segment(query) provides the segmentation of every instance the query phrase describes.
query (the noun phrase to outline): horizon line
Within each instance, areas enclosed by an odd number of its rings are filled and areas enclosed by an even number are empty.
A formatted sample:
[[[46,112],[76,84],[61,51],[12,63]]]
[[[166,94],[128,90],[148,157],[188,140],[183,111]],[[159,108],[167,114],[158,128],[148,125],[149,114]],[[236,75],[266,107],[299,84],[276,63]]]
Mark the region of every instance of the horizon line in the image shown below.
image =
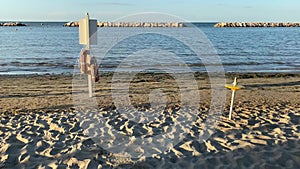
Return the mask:
[[[79,22],[75,20],[72,21],[72,20],[65,21],[61,20],[22,20],[24,21],[20,20],[0,20],[0,24],[2,22]],[[216,23],[220,21],[187,21],[185,22],[179,22],[182,23],[196,23],[194,22],[199,23]],[[115,22],[113,21],[104,21],[96,20],[99,22]],[[164,22],[175,22],[173,21],[161,21]],[[138,20],[137,22],[139,22]]]
[[[232,23],[237,22],[237,23],[241,22],[250,23],[264,23],[262,22],[270,23],[274,22],[281,23],[300,23],[300,21],[188,21],[184,22],[179,22],[182,23],[221,23],[219,22],[228,23]],[[79,19],[77,20],[0,20],[0,23],[7,22],[67,22],[75,22],[79,21]],[[98,20],[101,22],[115,22],[113,21],[102,21]],[[173,22],[171,21],[161,21],[164,22]]]

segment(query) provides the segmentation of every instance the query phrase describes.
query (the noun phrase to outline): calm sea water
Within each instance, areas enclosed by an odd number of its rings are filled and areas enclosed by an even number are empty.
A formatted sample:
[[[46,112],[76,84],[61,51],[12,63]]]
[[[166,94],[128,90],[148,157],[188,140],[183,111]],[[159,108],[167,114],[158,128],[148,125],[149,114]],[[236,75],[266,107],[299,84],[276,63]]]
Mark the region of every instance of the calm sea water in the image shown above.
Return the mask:
[[[221,66],[228,72],[300,72],[300,28],[214,28],[213,24],[201,23],[195,23],[196,27],[200,29],[210,41],[220,58],[222,65],[214,65]],[[0,74],[48,74],[73,73],[80,51],[84,46],[78,44],[78,28],[63,27],[63,23],[48,23],[26,23],[30,25],[26,27],[0,27]],[[153,33],[136,34],[124,40],[121,39],[122,34],[126,34],[136,31],[134,30],[149,32],[155,31],[162,32],[173,32],[179,36],[183,36],[195,32],[188,28],[101,28],[98,32],[98,45],[92,48],[93,55],[96,56],[100,65],[100,71],[109,72],[115,71],[118,66],[122,63],[122,71],[139,71],[149,65],[153,67],[161,65],[168,66],[175,70],[179,70],[183,68],[179,62],[174,61],[174,57],[181,59],[192,71],[206,71],[204,64],[188,46],[173,38]],[[112,48],[108,48],[111,44],[115,44]],[[175,56],[169,56],[171,52]]]

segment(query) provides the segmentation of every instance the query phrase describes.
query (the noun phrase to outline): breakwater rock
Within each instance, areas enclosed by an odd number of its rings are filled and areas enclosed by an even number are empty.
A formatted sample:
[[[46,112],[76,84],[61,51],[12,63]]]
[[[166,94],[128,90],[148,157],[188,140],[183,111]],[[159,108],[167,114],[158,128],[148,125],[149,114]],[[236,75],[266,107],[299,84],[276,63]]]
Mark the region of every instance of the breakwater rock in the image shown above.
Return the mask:
[[[165,22],[161,23],[151,22],[99,22],[97,23],[98,27],[178,27],[184,27],[184,25],[183,23],[175,22]],[[69,22],[64,25],[64,26],[69,27],[77,27],[79,26],[79,22]]]
[[[18,22],[8,22],[4,23],[0,23],[0,26],[26,26],[28,25]]]
[[[272,22],[220,22],[216,24],[215,23],[214,27],[300,27],[300,23],[288,23]]]

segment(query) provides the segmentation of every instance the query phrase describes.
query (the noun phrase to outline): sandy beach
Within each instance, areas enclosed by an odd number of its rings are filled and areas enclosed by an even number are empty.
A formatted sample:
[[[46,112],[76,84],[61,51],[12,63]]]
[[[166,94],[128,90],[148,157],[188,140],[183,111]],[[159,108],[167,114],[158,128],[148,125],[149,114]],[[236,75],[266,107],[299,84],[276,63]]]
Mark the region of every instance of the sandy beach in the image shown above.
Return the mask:
[[[228,120],[231,91],[226,91],[226,104],[210,137],[206,140],[197,140],[192,135],[196,133],[201,134],[201,130],[206,126],[201,125],[201,120],[194,123],[193,128],[185,139],[166,152],[162,152],[152,157],[133,159],[108,152],[86,134],[87,130],[83,125],[78,117],[78,112],[74,107],[74,102],[72,92],[72,75],[20,75],[0,76],[0,168],[112,168],[300,168],[300,74],[275,74],[251,73],[249,74],[226,74],[226,83],[232,83],[234,76],[238,77],[239,83],[246,87],[242,90],[237,92],[232,120]],[[168,99],[169,109],[180,108],[180,99],[175,81],[170,77],[163,75],[148,74],[139,76],[130,82],[131,102],[136,108],[150,109],[148,96],[151,88],[162,88]],[[111,93],[111,74],[101,74],[100,81],[96,83],[95,96],[100,112],[104,114],[114,110]],[[210,99],[210,82],[207,76],[200,73],[195,75],[199,88],[200,101],[198,117],[204,120],[209,111]],[[126,134],[130,133],[130,127],[120,123],[120,130]],[[148,127],[148,130],[153,130],[165,124],[161,122],[156,126]],[[224,83],[219,85],[224,87]]]

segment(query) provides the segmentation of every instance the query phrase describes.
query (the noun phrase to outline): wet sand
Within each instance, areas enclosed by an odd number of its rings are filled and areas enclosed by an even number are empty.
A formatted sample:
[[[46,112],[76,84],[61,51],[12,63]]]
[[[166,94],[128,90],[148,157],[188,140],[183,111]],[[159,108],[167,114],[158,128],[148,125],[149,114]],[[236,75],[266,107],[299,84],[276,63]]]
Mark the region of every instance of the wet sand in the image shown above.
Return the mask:
[[[198,114],[200,121],[196,121],[193,128],[185,139],[166,152],[162,152],[152,157],[136,159],[132,159],[108,152],[87,135],[87,129],[83,127],[77,111],[72,93],[72,76],[66,75],[49,75],[39,76],[35,75],[21,76],[0,76],[0,168],[40,168],[47,167],[111,168],[300,168],[300,74],[226,74],[227,83],[231,83],[234,77],[237,76],[240,84],[246,88],[236,93],[234,112],[232,120],[228,120],[228,115],[231,91],[226,91],[226,104],[214,129],[211,136],[208,140],[197,140],[192,134],[202,135],[204,127],[201,122],[209,113],[211,86],[208,77],[200,73],[196,77],[199,88],[199,95],[201,99]],[[178,86],[172,78],[164,75],[144,74],[136,77],[130,83],[130,100],[134,107],[147,110],[151,108],[149,101],[149,95],[152,89],[160,89],[164,92],[168,102],[169,109],[179,109],[181,105]],[[111,74],[101,74],[101,81],[96,84],[95,95],[100,112],[107,113],[115,110],[111,93]],[[118,124],[121,133],[129,134],[132,129],[128,124]],[[152,131],[165,123],[161,122],[158,126],[148,125],[145,133]],[[221,88],[224,84],[218,84]]]

